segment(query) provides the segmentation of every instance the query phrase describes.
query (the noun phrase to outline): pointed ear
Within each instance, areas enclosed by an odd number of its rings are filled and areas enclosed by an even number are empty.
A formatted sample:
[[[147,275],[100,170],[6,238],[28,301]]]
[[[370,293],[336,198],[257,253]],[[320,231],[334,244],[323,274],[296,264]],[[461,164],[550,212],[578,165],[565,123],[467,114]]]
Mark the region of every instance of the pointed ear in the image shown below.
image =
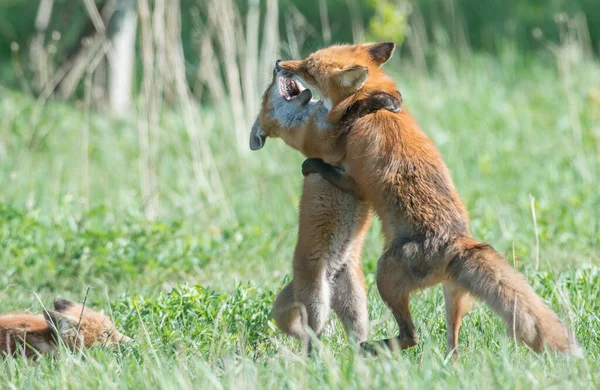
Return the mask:
[[[311,101],[312,97],[312,93],[310,89],[306,88],[299,94],[295,100],[299,102],[301,106],[305,106],[306,105]]]
[[[263,130],[260,125],[258,118],[257,118],[254,123],[252,127],[250,138],[250,148],[252,151],[261,149],[264,145],[266,141],[266,137]]]
[[[66,299],[63,299],[59,297],[57,297],[54,301],[54,309],[59,312],[64,312],[73,307],[76,305],[75,303]]]
[[[373,61],[379,66],[385,64],[392,56],[396,46],[394,42],[384,42],[382,43],[378,43],[372,44],[367,46],[367,50]]]
[[[67,337],[75,337],[77,329],[78,323],[78,319],[73,317],[56,311],[50,310],[44,310],[44,317],[49,327],[57,332],[63,340]]]
[[[368,78],[369,73],[367,67],[362,66],[358,65],[354,65],[341,71],[337,73],[337,78],[340,85],[347,88],[351,88],[352,90],[357,91],[361,89],[365,83]]]

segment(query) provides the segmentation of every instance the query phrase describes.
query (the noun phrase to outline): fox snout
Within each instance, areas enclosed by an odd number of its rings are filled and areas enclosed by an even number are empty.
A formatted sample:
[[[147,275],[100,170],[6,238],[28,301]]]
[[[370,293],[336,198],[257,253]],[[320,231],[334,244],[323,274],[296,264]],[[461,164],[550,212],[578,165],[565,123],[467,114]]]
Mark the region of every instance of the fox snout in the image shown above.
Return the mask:
[[[274,74],[280,76],[280,77],[289,78],[293,77],[294,74],[287,69],[281,66],[282,63],[287,62],[280,59],[278,59],[275,64],[274,70]]]
[[[131,338],[119,332],[116,336],[115,338],[118,344],[125,344],[132,343],[134,340]]]
[[[280,59],[276,61],[275,68],[276,70],[281,76],[290,78],[291,77],[299,75],[300,66],[302,62],[295,60],[283,61]]]

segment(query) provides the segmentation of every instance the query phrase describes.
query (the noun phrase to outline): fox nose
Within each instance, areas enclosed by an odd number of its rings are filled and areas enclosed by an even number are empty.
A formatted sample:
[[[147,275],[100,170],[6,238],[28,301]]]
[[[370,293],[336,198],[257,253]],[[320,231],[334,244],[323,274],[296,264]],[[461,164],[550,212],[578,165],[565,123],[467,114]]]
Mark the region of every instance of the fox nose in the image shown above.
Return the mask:
[[[277,71],[281,70],[280,64],[282,61],[283,60],[279,59],[276,61],[275,68]]]
[[[134,341],[133,339],[123,334],[119,334],[117,337],[117,342],[122,344],[131,343]]]

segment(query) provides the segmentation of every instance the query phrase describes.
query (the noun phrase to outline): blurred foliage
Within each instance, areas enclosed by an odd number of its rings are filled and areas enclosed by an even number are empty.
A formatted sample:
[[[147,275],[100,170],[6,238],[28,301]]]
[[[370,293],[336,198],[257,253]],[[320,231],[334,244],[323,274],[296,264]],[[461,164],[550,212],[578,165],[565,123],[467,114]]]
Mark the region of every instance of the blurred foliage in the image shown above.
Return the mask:
[[[539,29],[545,38],[551,42],[558,42],[565,22],[578,14],[585,16],[586,21],[593,48],[597,53],[600,49],[600,3],[596,0],[494,0],[490,1],[470,0],[412,0],[414,4],[422,14],[427,28],[430,32],[440,27],[452,36],[452,31],[463,28],[469,42],[474,49],[494,52],[501,49],[502,41],[513,41],[521,50],[530,50],[539,48],[542,43],[533,34],[534,29]]]
[[[580,30],[589,31],[590,44],[597,53],[600,47],[600,6],[598,0],[495,0],[489,1],[463,0],[326,0],[326,7],[332,42],[351,42],[353,38],[353,20],[358,18],[366,28],[366,37],[371,40],[392,40],[400,44],[410,32],[411,18],[422,18],[429,39],[446,35],[449,46],[467,43],[474,50],[494,53],[502,50],[506,42],[514,42],[523,52],[534,51],[550,42],[559,42],[566,28],[573,28],[574,22]],[[31,0],[2,0],[0,4],[0,83],[5,84],[9,81],[16,85],[10,59],[15,53],[11,52],[11,42],[19,43],[22,61],[26,58],[26,48],[35,32],[34,24],[38,2]],[[84,30],[90,31],[90,24],[83,2],[70,0],[56,0],[47,39],[48,44],[56,45],[54,57],[57,63],[73,52]],[[279,0],[279,23],[282,38],[286,36],[286,22],[292,14],[301,14],[309,25],[307,37],[301,48],[305,54],[327,43],[322,35],[320,0]],[[203,32],[196,23],[207,19],[203,12],[204,0],[181,0],[182,11],[183,42],[188,65],[195,67],[198,62],[197,34]],[[248,7],[248,0],[234,0],[239,4],[240,13],[244,15]],[[60,31],[59,40],[53,40],[52,31]],[[263,11],[266,4],[261,0]],[[104,2],[96,0],[97,5]]]
[[[240,247],[241,240],[236,238],[244,233],[237,226],[227,229],[208,228],[197,234],[182,230],[182,221],[160,222],[147,220],[132,212],[117,222],[104,206],[94,208],[77,217],[52,219],[43,217],[36,211],[21,211],[0,203],[0,254],[5,260],[0,284],[36,285],[40,289],[61,287],[67,288],[75,283],[96,284],[100,280],[110,283],[146,283],[159,277],[164,281],[179,279],[180,275],[197,273],[215,258],[222,258],[228,250]]]
[[[411,9],[410,3],[406,1],[378,0],[371,0],[375,10],[375,14],[368,20],[368,37],[370,41],[391,41],[396,42],[399,46],[404,40],[408,30],[408,19]]]
[[[197,286],[178,285],[168,293],[164,293],[153,299],[138,295],[119,300],[113,308],[122,318],[121,323],[125,332],[136,334],[139,330],[140,318],[152,334],[160,335],[161,347],[183,348],[190,352],[199,354],[207,360],[211,354],[221,356],[227,353],[237,353],[242,355],[271,353],[276,350],[276,346],[269,338],[276,334],[274,324],[270,324],[271,318],[271,306],[275,295],[270,291],[260,291],[253,287],[238,285],[231,294],[224,294],[213,289]]]
[[[348,43],[352,42],[352,19],[356,17],[360,18],[363,23],[371,18],[375,13],[375,8],[371,0],[326,0],[327,11],[332,37],[333,43]],[[280,21],[280,30],[283,34],[285,30],[285,14],[294,8],[298,10],[312,26],[319,32],[323,29],[320,23],[321,14],[319,6],[319,0],[279,0]],[[306,49],[313,51],[324,43],[320,41],[321,35],[316,33],[307,43]],[[248,0],[236,0],[240,3],[244,3]]]

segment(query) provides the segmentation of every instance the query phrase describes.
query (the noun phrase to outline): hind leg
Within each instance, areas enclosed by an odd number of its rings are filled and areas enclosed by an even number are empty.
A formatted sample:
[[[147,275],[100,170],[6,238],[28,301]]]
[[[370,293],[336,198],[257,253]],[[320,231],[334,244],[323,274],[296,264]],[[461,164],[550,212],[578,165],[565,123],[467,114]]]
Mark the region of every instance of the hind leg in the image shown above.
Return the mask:
[[[319,336],[327,319],[330,312],[330,297],[331,293],[329,284],[325,277],[325,271],[322,270],[316,274],[314,278],[302,278],[302,275],[295,275],[293,287],[294,295],[294,301],[301,305],[301,310],[306,312],[306,324],[314,334],[315,336]],[[310,352],[310,339],[308,334],[305,334],[305,339],[307,343],[307,352]]]
[[[463,316],[470,310],[474,299],[465,289],[452,282],[446,281],[443,288],[446,312],[447,334],[447,353],[453,353],[454,357],[458,355],[458,344],[459,332]]]
[[[361,343],[366,341],[368,333],[368,315],[366,289],[364,283],[364,279],[361,265],[358,263],[353,266],[349,264],[340,271],[336,276],[334,281],[331,306],[338,317],[343,324],[349,336],[354,338],[357,343]]]
[[[409,307],[409,298],[412,291],[436,284],[444,280],[443,257],[433,249],[427,248],[423,242],[417,241],[408,241],[404,240],[390,245],[379,259],[377,273],[377,284],[381,297],[391,310],[399,327],[400,334],[397,338],[384,340],[385,344],[393,349],[398,346],[402,349],[409,348],[419,343],[419,338],[412,319]]]
[[[406,349],[418,344],[419,340],[410,312],[409,305],[409,293],[416,288],[416,283],[411,276],[399,257],[394,248],[388,248],[380,258],[378,262],[377,273],[377,286],[382,299],[391,310],[395,318],[399,328],[399,336],[394,339],[388,339],[384,340],[385,345],[394,350],[398,345],[402,349]]]
[[[277,296],[274,302],[272,312],[273,317],[278,327],[285,333],[291,336],[302,339],[306,337],[305,325],[302,318],[306,318],[306,314],[303,314],[302,306],[294,301],[293,282],[290,282],[285,286]]]
[[[277,296],[273,305],[272,314],[277,326],[285,333],[304,341],[307,354],[310,354],[312,347],[309,334],[306,329],[310,329],[314,334],[318,338],[330,311],[329,298],[329,288],[323,288],[315,287],[314,283],[299,282],[295,280],[286,285]]]
[[[389,297],[385,302],[391,309],[398,325],[399,329],[399,336],[396,338],[387,339],[383,340],[384,344],[390,349],[394,350],[398,347],[403,350],[413,347],[419,343],[419,337],[417,333],[410,313],[409,304],[409,292],[405,292],[393,297]]]

